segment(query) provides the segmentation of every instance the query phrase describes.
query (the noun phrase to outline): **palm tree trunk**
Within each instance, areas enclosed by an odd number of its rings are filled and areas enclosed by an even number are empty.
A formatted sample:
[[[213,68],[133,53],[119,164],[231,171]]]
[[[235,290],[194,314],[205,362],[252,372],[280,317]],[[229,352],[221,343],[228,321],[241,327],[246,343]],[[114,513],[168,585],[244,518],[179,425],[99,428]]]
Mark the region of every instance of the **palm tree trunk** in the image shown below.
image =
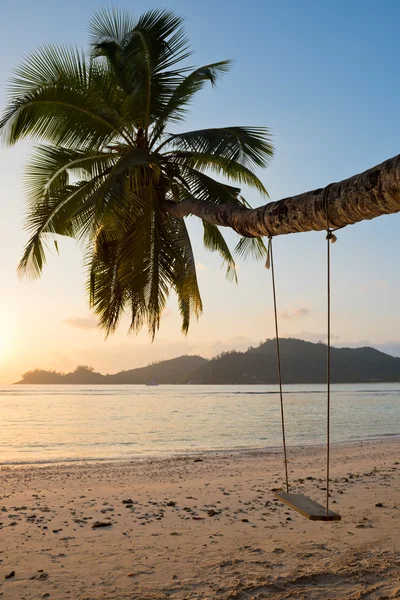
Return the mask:
[[[339,228],[386,214],[392,214],[400,211],[400,154],[390,159],[362,173],[323,188],[273,202],[255,209],[233,206],[228,204],[220,205],[204,202],[191,198],[185,200],[180,203],[166,202],[164,208],[172,215],[179,218],[192,214],[216,225],[230,227],[245,237],[272,236],[300,232],[327,230],[327,219],[331,228]]]

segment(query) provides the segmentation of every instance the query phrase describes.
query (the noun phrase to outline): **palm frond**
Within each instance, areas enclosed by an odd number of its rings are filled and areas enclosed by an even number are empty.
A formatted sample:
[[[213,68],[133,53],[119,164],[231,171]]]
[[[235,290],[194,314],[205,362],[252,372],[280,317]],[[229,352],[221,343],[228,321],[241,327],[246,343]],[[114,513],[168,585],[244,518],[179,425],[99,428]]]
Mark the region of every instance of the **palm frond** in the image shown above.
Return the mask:
[[[222,265],[227,267],[226,275],[227,279],[237,283],[238,279],[237,278],[236,267],[234,259],[225,240],[218,227],[203,220],[204,234],[203,241],[206,248],[211,251],[217,251],[220,255],[222,259]]]
[[[151,165],[153,169],[153,176],[156,177],[156,163],[151,158],[147,150],[131,149],[121,156],[107,172],[107,176],[91,195],[71,214],[70,219],[72,223],[80,223],[81,236],[89,234],[91,230],[95,232],[104,225],[106,225],[109,238],[113,230],[115,239],[119,239],[122,231],[130,228],[143,213],[145,206],[144,198],[148,192],[148,179],[147,168]],[[89,213],[91,220],[86,217]]]
[[[115,43],[119,46],[136,25],[136,20],[128,11],[115,8],[109,9],[103,8],[95,13],[89,23],[89,35],[92,45],[96,46],[105,42],[111,42]]]
[[[165,145],[170,145],[179,150],[190,151],[208,154],[214,154],[227,160],[232,160],[245,166],[252,167],[266,167],[273,156],[273,148],[269,130],[267,128],[247,127],[226,127],[222,128],[217,128],[198,130],[172,135],[165,140],[158,150]]]
[[[183,77],[174,90],[165,107],[163,112],[155,124],[151,139],[151,144],[155,143],[163,132],[168,122],[171,121],[179,122],[183,120],[187,111],[188,105],[191,101],[196,93],[201,90],[206,82],[210,82],[212,86],[215,86],[219,80],[229,69],[231,65],[231,61],[226,60],[200,67]]]
[[[223,183],[216,180],[202,172],[192,168],[188,167],[182,169],[182,179],[185,183],[185,187],[181,186],[181,200],[187,196],[187,188],[190,192],[190,195],[202,201],[212,202],[216,204],[232,204],[238,206],[243,206],[243,200],[240,194],[240,189]]]
[[[235,254],[244,259],[251,257],[257,260],[262,260],[266,258],[268,254],[268,250],[264,242],[263,238],[259,237],[253,238],[246,237],[242,237],[239,241],[234,250]]]
[[[115,80],[106,69],[86,59],[77,50],[56,46],[46,46],[30,56],[17,70],[9,90],[11,99],[0,121],[0,133],[7,144],[13,144],[26,137],[47,139],[52,144],[73,147],[89,147],[96,148],[110,143],[113,139],[124,138],[130,142],[125,129],[125,124],[120,114],[121,104],[118,92],[114,87]]]
[[[105,331],[106,336],[115,329],[123,313],[125,305],[128,299],[128,291],[119,277],[120,257],[120,250],[118,242],[114,241],[109,242],[106,235],[105,230],[100,230],[93,244],[91,245],[87,260],[88,274],[88,282],[87,286],[89,294],[90,303],[90,307],[94,308],[95,312],[99,319],[99,325]]]
[[[25,189],[28,195],[29,203],[32,209],[36,210],[36,203],[44,196],[69,184],[71,174],[80,179],[90,179],[111,168],[118,156],[112,152],[103,152],[88,150],[73,149],[62,147],[55,147],[51,145],[39,145],[34,148],[34,152],[27,165],[24,177]]]
[[[153,209],[145,211],[134,227],[122,234],[120,240],[107,240],[105,229],[101,231],[96,241],[96,252],[90,257],[88,285],[92,306],[107,334],[113,331],[117,325],[123,312],[130,314],[131,321],[130,330],[136,334],[146,322],[152,338],[155,334],[171,288],[176,291],[182,319],[182,331],[187,332],[191,316],[199,316],[202,306],[197,281],[193,254],[184,221],[174,219],[165,213],[159,219],[155,218],[157,209],[154,205]]]
[[[155,9],[145,13],[139,18],[133,31],[128,37],[126,45],[128,57],[136,54],[138,44],[148,53],[152,68],[155,72],[159,72],[169,69],[191,55],[189,48],[189,43],[183,23],[183,19],[179,16],[168,10],[164,9]]]
[[[180,82],[179,72],[170,68],[190,55],[188,42],[181,18],[166,10],[152,10],[145,13],[134,23],[129,20],[129,30],[127,19],[117,11],[102,11],[101,16],[97,15],[95,25],[92,24],[92,39],[95,56],[104,56],[113,68],[123,89],[131,95],[128,114],[133,117],[135,123],[147,132],[152,121],[160,115],[174,88]],[[133,102],[135,113],[131,112]]]
[[[53,44],[45,44],[30,54],[15,70],[8,89],[8,95],[12,98],[23,96],[52,83],[60,83],[86,86],[89,72],[92,66],[83,52],[77,48],[63,45]]]
[[[208,154],[199,152],[181,151],[169,152],[164,154],[169,160],[180,165],[189,167],[204,172],[210,171],[224,176],[233,181],[253,187],[263,195],[269,197],[268,193],[264,185],[253,171],[240,163],[233,160],[228,160],[216,154]]]
[[[172,267],[172,284],[178,297],[178,304],[182,319],[182,331],[185,335],[188,331],[191,317],[199,318],[203,308],[198,283],[194,255],[189,235],[184,220],[174,218],[169,216],[165,219],[164,232],[169,245],[172,250],[170,264]]]
[[[25,274],[32,278],[39,277],[46,259],[45,246],[46,238],[52,237],[56,234],[66,236],[77,237],[78,232],[70,218],[71,214],[91,195],[99,184],[101,176],[87,181],[83,181],[54,190],[48,195],[42,197],[40,201],[33,203],[28,212],[26,220],[26,227],[32,234],[26,246],[18,268],[20,275]]]

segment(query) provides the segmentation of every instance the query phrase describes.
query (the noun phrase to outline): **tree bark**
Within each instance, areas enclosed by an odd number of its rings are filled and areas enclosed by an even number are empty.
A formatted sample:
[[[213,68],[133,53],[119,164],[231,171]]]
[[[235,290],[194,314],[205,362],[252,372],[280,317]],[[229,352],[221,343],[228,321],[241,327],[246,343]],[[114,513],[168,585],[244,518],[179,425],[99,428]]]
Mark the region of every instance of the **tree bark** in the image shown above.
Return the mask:
[[[182,218],[190,214],[197,216],[213,224],[232,228],[238,233],[247,237],[272,236],[301,232],[327,230],[327,219],[331,229],[339,228],[386,214],[400,213],[400,154],[362,173],[328,186],[270,203],[255,209],[233,206],[229,204],[219,205],[200,201],[193,198],[186,199],[180,203],[166,202],[164,206],[165,210],[175,217]]]

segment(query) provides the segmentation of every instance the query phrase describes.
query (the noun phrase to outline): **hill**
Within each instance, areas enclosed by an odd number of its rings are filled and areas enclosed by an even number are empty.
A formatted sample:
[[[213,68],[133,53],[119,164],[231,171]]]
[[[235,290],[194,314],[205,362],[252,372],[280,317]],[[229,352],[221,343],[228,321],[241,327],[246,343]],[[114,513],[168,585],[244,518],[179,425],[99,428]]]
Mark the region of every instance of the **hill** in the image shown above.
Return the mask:
[[[19,384],[143,384],[152,381],[162,384],[196,383],[201,384],[277,384],[276,351],[275,340],[271,339],[244,352],[233,351],[224,353],[210,360],[197,356],[184,356],[152,364],[145,367],[104,375],[86,366],[79,366],[74,372],[65,374],[37,369],[24,374]],[[400,358],[396,358],[369,347],[362,348],[332,348],[331,356],[332,364],[332,383],[400,382]],[[326,379],[326,345],[322,343],[313,343],[291,338],[285,338],[280,340],[282,372],[284,383],[324,383]]]
[[[274,384],[278,383],[277,376],[276,349],[275,340],[269,340],[255,348],[250,348],[245,352],[230,352],[224,353],[202,365],[196,372],[191,374],[190,378],[200,384]],[[332,377],[332,383],[356,383],[377,381],[384,382],[400,382],[400,358],[396,358],[369,347],[363,348],[332,348],[331,353]],[[326,379],[326,345],[321,343],[313,343],[295,339],[280,339],[280,346],[282,373],[284,383],[324,383]]]
[[[177,358],[155,363],[145,367],[120,372],[116,374],[106,376],[107,381],[104,383],[123,384],[143,384],[150,381],[154,381],[160,384],[177,384],[184,383],[190,380],[191,373],[198,370],[204,364],[209,361],[197,355],[186,355]]]
[[[190,378],[189,375],[208,361],[200,356],[195,355],[191,356],[186,355],[172,359],[151,364],[145,367],[124,371],[114,374],[110,374],[104,375],[94,371],[91,367],[85,366],[78,366],[73,372],[65,373],[35,369],[24,374],[18,384],[76,384],[80,385],[91,384],[145,384],[150,381],[154,381],[158,383],[173,384],[185,383]]]

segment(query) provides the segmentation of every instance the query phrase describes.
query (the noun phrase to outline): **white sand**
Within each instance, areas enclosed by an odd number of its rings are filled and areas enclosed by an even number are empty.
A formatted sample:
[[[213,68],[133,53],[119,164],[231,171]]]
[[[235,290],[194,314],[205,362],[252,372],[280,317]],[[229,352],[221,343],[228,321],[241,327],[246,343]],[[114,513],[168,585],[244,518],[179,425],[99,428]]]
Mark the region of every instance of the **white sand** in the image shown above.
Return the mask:
[[[370,600],[400,598],[400,439],[334,446],[332,453],[332,509],[343,515],[340,523],[321,523],[311,522],[274,501],[271,489],[282,486],[283,467],[281,454],[255,452],[201,456],[203,462],[195,462],[195,457],[115,463],[10,468],[0,469],[0,597],[6,600],[55,599],[107,600],[216,599],[224,600],[277,599],[361,599]],[[324,448],[304,448],[290,451],[290,472],[296,491],[307,493],[317,501],[324,502]],[[111,522],[111,527],[91,529],[95,521]],[[131,508],[122,502],[130,499],[134,502]],[[15,576],[5,579],[14,570]]]

